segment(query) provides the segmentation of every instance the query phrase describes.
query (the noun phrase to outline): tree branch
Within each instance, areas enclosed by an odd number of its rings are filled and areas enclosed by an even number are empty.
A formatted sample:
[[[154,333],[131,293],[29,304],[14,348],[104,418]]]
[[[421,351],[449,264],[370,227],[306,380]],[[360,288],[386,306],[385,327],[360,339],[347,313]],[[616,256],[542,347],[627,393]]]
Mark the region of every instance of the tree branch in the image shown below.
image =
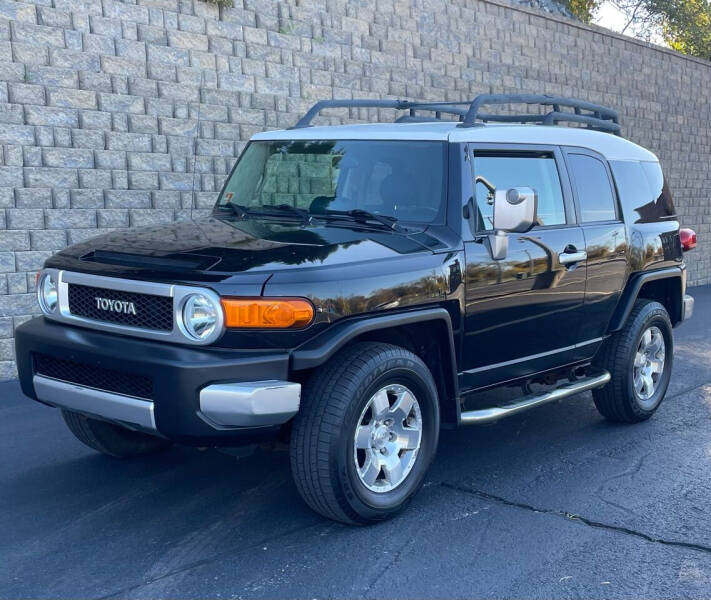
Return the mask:
[[[628,28],[634,21],[637,13],[645,0],[639,0],[633,10],[632,13],[627,22],[620,32],[623,35]]]

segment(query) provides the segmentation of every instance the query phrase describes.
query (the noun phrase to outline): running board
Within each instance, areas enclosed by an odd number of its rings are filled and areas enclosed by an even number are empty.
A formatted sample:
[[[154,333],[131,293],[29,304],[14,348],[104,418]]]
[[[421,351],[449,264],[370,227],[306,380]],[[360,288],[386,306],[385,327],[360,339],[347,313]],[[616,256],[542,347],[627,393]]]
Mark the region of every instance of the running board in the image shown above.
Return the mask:
[[[579,379],[573,382],[567,383],[551,391],[531,394],[523,397],[516,402],[508,405],[462,412],[460,418],[460,424],[466,425],[490,423],[509,416],[555,401],[560,400],[579,393],[603,386],[609,382],[611,378],[610,373],[606,371],[599,374]]]

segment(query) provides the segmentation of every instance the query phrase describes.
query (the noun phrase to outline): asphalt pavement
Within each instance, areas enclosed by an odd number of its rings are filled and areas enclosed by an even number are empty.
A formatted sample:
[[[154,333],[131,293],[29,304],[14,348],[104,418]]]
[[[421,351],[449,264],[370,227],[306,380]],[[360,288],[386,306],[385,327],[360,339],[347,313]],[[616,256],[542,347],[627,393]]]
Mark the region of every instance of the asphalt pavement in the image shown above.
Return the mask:
[[[711,598],[711,287],[693,289],[697,308],[693,320],[677,328],[674,373],[666,400],[652,420],[632,427],[606,423],[596,412],[589,392],[489,426],[445,431],[424,487],[401,517],[377,526],[356,528],[330,522],[311,512],[301,501],[290,478],[287,452],[262,451],[238,460],[215,451],[176,447],[159,456],[127,461],[108,459],[82,446],[66,429],[57,411],[24,399],[16,382],[0,383],[0,598],[304,598],[327,597],[368,598]]]

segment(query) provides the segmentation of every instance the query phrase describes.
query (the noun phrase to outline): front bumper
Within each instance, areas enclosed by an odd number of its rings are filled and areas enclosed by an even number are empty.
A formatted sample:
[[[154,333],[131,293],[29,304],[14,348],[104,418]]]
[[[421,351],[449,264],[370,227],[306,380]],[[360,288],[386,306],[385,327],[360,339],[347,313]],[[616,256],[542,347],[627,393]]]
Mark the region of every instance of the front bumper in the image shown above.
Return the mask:
[[[41,316],[20,326],[16,332],[16,356],[21,386],[25,394],[41,402],[159,434],[177,442],[195,445],[236,445],[261,441],[275,437],[283,425],[299,410],[300,384],[287,381],[289,360],[288,353],[199,348],[157,342],[90,330],[51,322]],[[72,377],[38,369],[37,355],[64,366],[71,365]],[[150,382],[141,388],[151,391],[139,393],[121,393],[121,383],[127,378]]]

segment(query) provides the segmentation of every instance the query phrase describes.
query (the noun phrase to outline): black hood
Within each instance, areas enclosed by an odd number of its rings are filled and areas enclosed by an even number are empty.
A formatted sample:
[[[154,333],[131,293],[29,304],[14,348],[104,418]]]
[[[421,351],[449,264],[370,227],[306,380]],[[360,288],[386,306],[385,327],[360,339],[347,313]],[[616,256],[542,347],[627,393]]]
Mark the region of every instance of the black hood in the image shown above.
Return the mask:
[[[92,272],[100,271],[108,275],[147,278],[181,278],[219,281],[238,273],[260,275],[285,269],[334,265],[391,258],[421,252],[431,252],[445,246],[438,238],[425,231],[401,232],[328,224],[305,226],[298,223],[267,220],[242,220],[209,218],[204,220],[178,222],[169,225],[116,231],[67,248],[48,261],[47,266]]]

